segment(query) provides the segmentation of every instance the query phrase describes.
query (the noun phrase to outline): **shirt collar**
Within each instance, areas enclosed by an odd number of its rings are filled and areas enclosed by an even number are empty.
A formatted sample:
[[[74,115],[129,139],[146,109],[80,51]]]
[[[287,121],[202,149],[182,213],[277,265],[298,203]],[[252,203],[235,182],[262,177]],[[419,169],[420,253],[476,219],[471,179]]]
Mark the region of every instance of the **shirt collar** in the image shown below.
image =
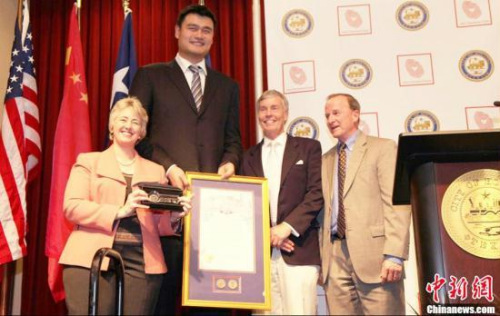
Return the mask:
[[[272,142],[276,144],[280,144],[282,147],[286,142],[287,134],[284,132],[283,131],[280,135],[273,140],[270,139],[264,136],[264,146],[267,146]]]
[[[175,58],[176,61],[179,65],[181,69],[184,73],[187,71],[191,71],[187,68],[191,65],[195,65],[201,68],[202,70],[202,72],[206,77],[207,73],[206,64],[204,59],[198,63],[194,64],[193,64],[183,57],[182,58],[178,52]]]
[[[352,135],[351,135],[345,143],[347,148],[347,150],[352,151],[354,146],[355,142],[359,135],[359,130],[358,130]],[[340,146],[339,147],[340,149]]]

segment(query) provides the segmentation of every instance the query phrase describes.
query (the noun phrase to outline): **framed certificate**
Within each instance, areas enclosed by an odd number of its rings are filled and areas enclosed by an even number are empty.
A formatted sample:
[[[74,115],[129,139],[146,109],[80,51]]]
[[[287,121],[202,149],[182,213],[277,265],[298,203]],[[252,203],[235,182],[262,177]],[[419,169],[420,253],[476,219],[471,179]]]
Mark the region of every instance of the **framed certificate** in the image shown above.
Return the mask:
[[[221,180],[219,175],[215,174],[187,172],[193,196],[191,213],[185,218],[184,233],[184,250],[182,304],[186,306],[194,306],[251,309],[269,310],[271,306],[270,297],[270,229],[268,191],[268,184],[265,178],[234,176],[227,180]]]

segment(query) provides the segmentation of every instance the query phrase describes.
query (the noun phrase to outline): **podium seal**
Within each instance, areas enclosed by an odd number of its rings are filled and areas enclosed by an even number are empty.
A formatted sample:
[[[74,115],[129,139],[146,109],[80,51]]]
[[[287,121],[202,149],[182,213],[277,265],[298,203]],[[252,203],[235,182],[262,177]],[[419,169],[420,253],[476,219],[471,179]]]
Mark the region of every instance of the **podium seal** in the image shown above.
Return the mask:
[[[500,259],[500,171],[491,169],[478,169],[464,174],[453,181],[444,194],[441,210],[442,219],[447,233],[454,242],[462,249],[471,254],[482,258],[491,259]]]

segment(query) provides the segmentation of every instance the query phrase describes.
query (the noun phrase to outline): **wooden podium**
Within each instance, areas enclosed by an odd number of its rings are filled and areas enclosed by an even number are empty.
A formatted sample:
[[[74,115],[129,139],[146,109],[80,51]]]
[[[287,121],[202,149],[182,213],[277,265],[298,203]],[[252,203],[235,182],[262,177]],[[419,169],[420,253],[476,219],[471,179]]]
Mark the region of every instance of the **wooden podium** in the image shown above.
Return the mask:
[[[427,313],[427,305],[473,305],[496,306],[496,312],[500,312],[500,179],[498,176],[500,168],[500,130],[494,131],[469,131],[422,133],[406,133],[399,136],[398,152],[393,199],[395,205],[411,204],[412,208],[419,287],[419,297],[422,313]],[[493,302],[485,298],[486,294],[477,290],[486,291],[487,284],[477,281],[486,281],[488,275],[492,277]],[[497,179],[476,181],[466,177],[470,175],[484,175],[479,169],[485,169]],[[464,277],[461,287],[452,283],[452,276],[459,280]],[[435,279],[436,275],[445,282],[439,290]],[[462,292],[449,292],[454,288]],[[449,224],[452,217],[453,226]],[[464,290],[468,292],[465,299]],[[491,257],[485,259],[484,254]]]

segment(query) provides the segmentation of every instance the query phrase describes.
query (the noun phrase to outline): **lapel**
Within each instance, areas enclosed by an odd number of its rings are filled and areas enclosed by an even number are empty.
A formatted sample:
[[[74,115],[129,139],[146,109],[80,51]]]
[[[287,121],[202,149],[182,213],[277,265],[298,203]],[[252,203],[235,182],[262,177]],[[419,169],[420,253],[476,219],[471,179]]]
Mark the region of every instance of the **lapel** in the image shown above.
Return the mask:
[[[191,108],[195,114],[198,114],[193,96],[190,88],[185,76],[177,62],[176,63],[175,59],[166,65],[168,70],[167,73],[169,78],[178,89],[180,91],[186,102]],[[208,80],[208,75],[207,78]]]
[[[323,156],[322,163],[322,181],[324,198],[323,217],[323,227],[327,227],[330,228],[331,224],[331,217],[332,209],[331,205],[332,201],[332,187],[333,181],[334,165],[337,147],[336,146],[333,148]]]
[[[126,185],[126,181],[120,169],[114,153],[112,147],[109,148],[102,152],[97,164],[96,171],[98,175],[116,180]],[[146,181],[152,181],[148,177],[149,174],[147,166],[146,160],[137,154],[137,160],[135,164],[134,174],[132,180],[132,186],[139,182]]]
[[[367,136],[363,132],[359,131],[359,135],[355,142],[353,151],[349,159],[345,182],[344,187],[344,195],[345,197],[353,183],[355,176],[359,169],[366,151],[367,147]]]
[[[147,163],[147,161],[139,155],[137,155],[137,160],[135,164],[134,173],[132,180],[132,186],[133,186],[140,182],[150,182],[151,180],[151,170],[150,168],[148,172]]]
[[[334,165],[335,159],[337,155],[337,145],[333,149],[324,156],[323,165],[324,163],[323,170],[325,171],[323,175],[323,185],[327,188],[323,192],[325,195],[325,204],[331,204],[333,188],[332,186],[333,182]],[[331,210],[330,208],[327,209]]]
[[[109,148],[102,152],[97,163],[96,170],[96,174],[105,177],[113,179],[126,184],[125,179],[120,169],[112,148],[111,145]]]
[[[281,181],[280,185],[284,185],[283,184],[292,166],[296,163],[296,159],[299,154],[298,142],[292,137],[289,135],[287,135],[282,166],[281,177]]]
[[[212,69],[207,66],[206,68],[207,72],[204,89],[203,92],[202,102],[200,108],[199,114],[201,117],[206,110],[211,101],[215,95],[215,91],[217,86],[215,75],[215,73]],[[194,103],[194,98],[193,100],[193,105]]]
[[[264,175],[262,163],[262,156],[261,151],[262,153],[263,139],[261,142],[254,147],[250,149],[249,154],[250,157],[248,161],[254,175],[258,177],[264,177]]]

